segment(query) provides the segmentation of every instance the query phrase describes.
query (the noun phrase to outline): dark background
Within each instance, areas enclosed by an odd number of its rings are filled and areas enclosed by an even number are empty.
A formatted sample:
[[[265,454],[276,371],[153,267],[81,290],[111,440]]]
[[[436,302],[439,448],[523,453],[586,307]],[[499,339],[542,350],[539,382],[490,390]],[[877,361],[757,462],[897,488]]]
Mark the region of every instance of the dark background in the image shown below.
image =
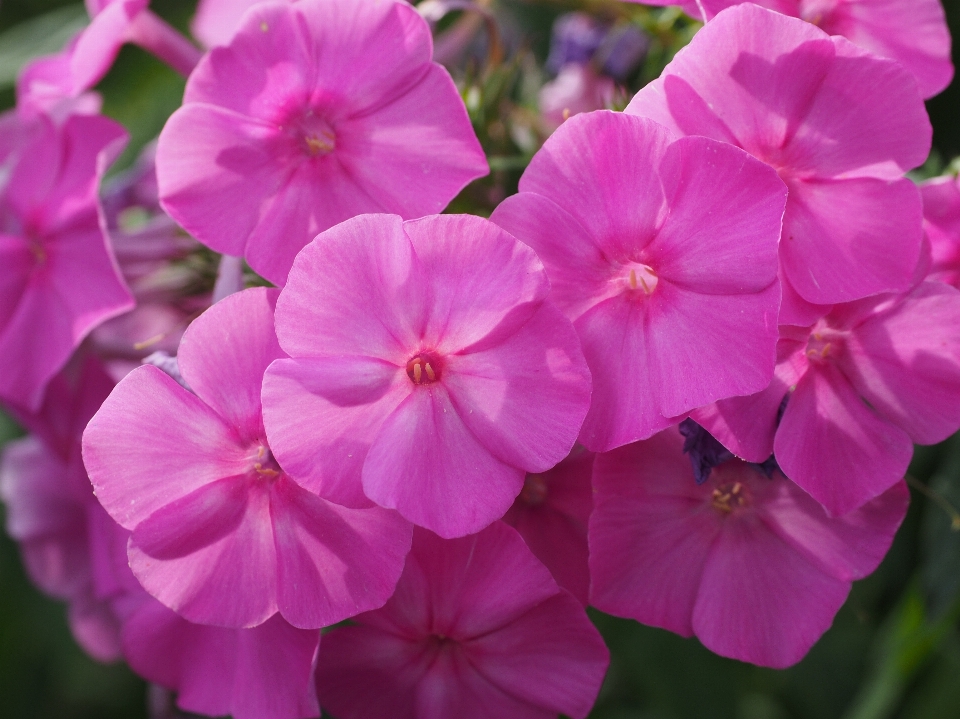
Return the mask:
[[[960,532],[953,531],[945,502],[960,507],[960,437],[938,447],[919,449],[910,474],[930,487],[925,493],[915,490],[911,510],[888,557],[873,576],[856,584],[834,625],[801,663],[786,671],[767,670],[714,656],[695,641],[594,613],[614,657],[593,718],[610,719],[960,719]],[[121,665],[103,666],[87,658],[73,641],[68,630],[63,606],[42,596],[26,580],[15,545],[0,535],[0,719],[135,719],[146,716],[145,685]],[[127,46],[101,87],[105,113],[124,123],[132,134],[131,148],[120,163],[129,163],[138,148],[155,136],[180,102],[184,80],[139,49]],[[14,105],[12,82],[18,67],[30,53],[54,51],[83,18],[82,6],[60,0],[1,0],[0,5],[0,108]],[[553,18],[562,10],[582,6],[610,8],[604,0],[502,1],[498,4],[518,22],[526,44],[542,62]],[[934,150],[923,174],[936,173],[960,153],[960,82],[927,103],[934,129]],[[189,0],[154,0],[153,10],[184,29],[195,4]],[[945,5],[954,36],[960,29],[960,0],[946,0]],[[0,440],[16,436],[18,430],[10,422],[0,422]],[[469,192],[457,207],[471,210]],[[477,125],[486,147],[485,126]]]

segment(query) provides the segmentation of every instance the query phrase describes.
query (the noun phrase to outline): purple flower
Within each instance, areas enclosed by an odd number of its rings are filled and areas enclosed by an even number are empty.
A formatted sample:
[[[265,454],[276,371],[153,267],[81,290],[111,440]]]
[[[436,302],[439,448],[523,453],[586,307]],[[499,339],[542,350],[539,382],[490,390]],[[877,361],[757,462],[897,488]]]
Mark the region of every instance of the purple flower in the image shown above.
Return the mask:
[[[789,189],[780,248],[786,296],[792,287],[807,302],[818,304],[845,302],[886,291],[904,291],[910,287],[922,244],[921,203],[917,187],[902,174],[925,161],[930,147],[931,127],[914,78],[896,62],[874,56],[839,37],[831,37],[815,26],[747,3],[721,12],[676,56],[660,78],[638,92],[626,112],[656,120],[682,135],[703,135],[739,146],[777,170]]]
[[[594,380],[593,400],[579,439],[589,450],[603,451],[649,436],[680,421],[684,413],[722,397],[752,393],[768,385],[773,371],[779,301],[777,249],[786,190],[773,171],[737,148],[704,138],[677,138],[655,122],[613,112],[599,112],[570,119],[549,139],[522,176],[519,194],[504,200],[491,219],[535,249],[545,264],[551,284],[551,297],[576,327]]]
[[[342,719],[551,719],[561,713],[574,719],[583,719],[590,712],[609,662],[607,648],[575,598],[557,586],[547,570],[534,557],[514,530],[499,521],[474,536],[445,541],[422,529],[415,530],[413,547],[395,596],[380,610],[357,616],[352,625],[336,629],[324,636],[318,669],[318,686],[324,708]]]
[[[318,498],[292,482],[273,458],[262,425],[260,395],[263,372],[269,363],[282,356],[272,325],[277,290],[253,289],[222,300],[193,323],[184,336],[179,353],[180,371],[194,395],[154,366],[139,367],[121,381],[84,432],[84,460],[100,502],[117,522],[132,532],[128,556],[135,575],[151,594],[190,621],[227,627],[254,627],[279,612],[290,624],[307,629],[325,626],[380,605],[391,595],[409,549],[411,527],[394,513],[379,508],[347,509]]]
[[[431,61],[432,41],[428,25],[409,4],[392,0],[304,0],[262,4],[245,16],[244,24],[228,46],[211,50],[189,79],[184,105],[171,117],[160,137],[157,160],[161,199],[166,211],[200,241],[225,254],[245,257],[253,269],[276,284],[283,284],[296,253],[318,233],[358,214],[389,211],[410,218],[441,211],[468,182],[487,173],[487,164],[458,93],[447,71]]]
[[[66,363],[72,352],[95,326],[132,308],[133,299],[121,277],[100,220],[97,195],[100,179],[127,139],[123,129],[111,120],[95,115],[71,115],[59,126],[40,114],[25,124],[13,114],[6,121],[23,130],[17,145],[7,157],[0,185],[0,260],[4,269],[0,292],[0,398],[30,412],[39,408],[46,384]]]
[[[938,177],[920,185],[920,189],[923,200],[925,232],[930,244],[931,258],[928,279],[944,282],[960,289],[960,186],[956,177]]]
[[[281,345],[292,359],[275,362],[264,382],[264,408],[268,437],[280,462],[302,486],[338,502],[364,507],[370,500],[446,537],[470,535],[502,517],[521,491],[526,473],[549,470],[571,451],[589,402],[590,377],[573,328],[546,298],[549,285],[535,253],[486,219],[470,216],[442,215],[404,223],[398,216],[366,214],[326,231],[299,254],[277,305],[277,329]]]
[[[707,483],[698,484],[683,452],[680,432],[670,428],[655,437],[597,456],[594,472],[595,508],[590,521],[591,604],[604,611],[688,636],[696,635],[707,648],[721,655],[780,669],[798,662],[829,626],[848,594],[852,581],[867,576],[879,565],[905,515],[910,495],[903,480],[855,512],[832,519],[821,506],[777,471],[769,478],[757,468],[735,459],[716,467]]]

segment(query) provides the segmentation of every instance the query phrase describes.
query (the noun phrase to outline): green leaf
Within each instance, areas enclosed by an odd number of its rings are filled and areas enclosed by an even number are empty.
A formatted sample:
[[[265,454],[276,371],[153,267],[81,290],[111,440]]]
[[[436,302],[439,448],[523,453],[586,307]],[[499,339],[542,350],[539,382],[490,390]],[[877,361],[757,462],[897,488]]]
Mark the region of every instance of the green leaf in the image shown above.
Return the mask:
[[[13,86],[22,67],[31,60],[42,55],[55,53],[62,49],[74,34],[83,28],[89,20],[84,5],[78,3],[39,16],[17,25],[0,35],[0,90]]]

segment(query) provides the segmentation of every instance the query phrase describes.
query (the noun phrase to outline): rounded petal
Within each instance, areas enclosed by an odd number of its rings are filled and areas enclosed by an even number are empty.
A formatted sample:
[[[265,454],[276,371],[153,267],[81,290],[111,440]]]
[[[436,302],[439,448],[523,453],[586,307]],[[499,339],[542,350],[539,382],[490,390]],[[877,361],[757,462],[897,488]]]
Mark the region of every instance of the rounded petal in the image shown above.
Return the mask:
[[[274,309],[279,291],[270,289],[254,288],[227,297],[206,311],[189,326],[181,341],[177,355],[180,371],[190,387],[200,398],[238,431],[242,440],[252,442],[263,437],[261,393],[264,372],[273,361],[286,356],[279,346],[274,328]]]
[[[913,452],[912,442],[905,432],[877,415],[867,407],[844,376],[834,367],[825,365],[806,372],[791,395],[777,432],[774,446],[777,460],[784,473],[825,507],[832,516],[840,516],[858,508],[896,484],[905,474]]]
[[[447,391],[438,384],[435,389],[416,388],[382,424],[362,466],[364,493],[380,506],[395,509],[405,518],[444,537],[459,537],[477,532],[503,516],[522,488],[524,472],[497,459],[473,434],[462,420]]]
[[[118,523],[130,530],[167,504],[219,479],[244,474],[250,466],[234,430],[203,402],[157,368],[146,366],[135,370],[122,380],[88,425],[83,438],[84,461],[99,500]]]
[[[304,628],[329,626],[360,613],[381,607],[393,594],[412,541],[412,526],[395,513],[378,508],[350,509],[323,500],[287,481],[277,483],[271,509],[277,546],[280,613],[293,625]]]
[[[543,472],[556,465],[572,448],[590,404],[591,386],[590,374],[574,329],[555,307],[545,303],[523,327],[505,341],[490,348],[450,357],[445,369],[444,384],[461,419],[477,440],[501,461],[531,472]]]

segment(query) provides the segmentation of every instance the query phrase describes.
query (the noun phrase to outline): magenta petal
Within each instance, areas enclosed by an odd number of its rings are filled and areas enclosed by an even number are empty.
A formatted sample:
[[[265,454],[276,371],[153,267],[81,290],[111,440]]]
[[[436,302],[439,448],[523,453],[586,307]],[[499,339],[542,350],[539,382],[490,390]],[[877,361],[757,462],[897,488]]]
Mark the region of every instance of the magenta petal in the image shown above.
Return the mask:
[[[453,97],[457,91],[448,71],[432,63],[418,82],[399,98],[344,125],[340,157],[345,173],[369,194],[376,197],[380,208],[409,218],[442,212],[450,200],[472,180],[488,174],[488,163],[471,125],[465,106],[459,102],[438,102],[438,98]],[[382,75],[386,66],[378,66],[376,75]],[[431,113],[422,112],[425,106],[431,106]],[[418,192],[409,192],[416,185]]]
[[[122,526],[131,529],[165,505],[219,479],[247,473],[249,463],[233,429],[197,397],[188,392],[160,370],[149,366],[136,369],[120,383],[90,422],[84,434],[83,449],[85,463],[100,502]]]
[[[285,356],[278,344],[273,324],[273,317],[278,291],[264,288],[254,288],[225,298],[196,319],[185,332],[178,351],[178,362],[181,373],[192,390],[205,402],[238,430],[243,441],[252,442],[262,437],[264,432],[261,414],[261,391],[263,374],[272,361]]]
[[[634,244],[642,245],[651,238],[660,224],[665,212],[663,191],[656,169],[667,147],[675,138],[664,127],[645,120],[607,111],[599,111],[574,117],[562,125],[532,160],[520,183],[521,193],[533,193],[550,198],[574,216],[598,246],[609,255],[619,258],[634,251]],[[566,239],[562,234],[552,238],[552,243],[564,243]],[[616,178],[615,182],[598,182],[598,178]]]
[[[200,0],[197,6],[197,10],[190,26],[191,32],[205,47],[210,48],[228,43],[234,35],[246,10],[256,4],[259,0]]]
[[[435,384],[433,389],[416,388],[383,423],[367,455],[363,468],[363,488],[368,497],[381,506],[396,509],[407,519],[444,537],[459,537],[479,531],[503,515],[519,493],[523,483],[523,471],[498,460],[477,440],[461,419],[446,390]]]
[[[138,545],[136,530],[128,549],[131,568],[145,589],[164,604],[191,622],[233,628],[258,626],[277,612],[277,561],[268,490],[248,484],[245,511],[239,524],[216,541],[200,549],[190,545],[191,554],[169,559],[152,557]],[[176,516],[167,518],[165,526],[150,527],[150,533],[165,531],[168,535],[176,530],[177,522]],[[198,503],[209,494],[197,497]]]
[[[704,568],[702,581],[692,620],[694,631],[706,647],[721,655],[775,668],[785,668],[799,661],[832,623],[834,616],[845,600],[850,588],[849,582],[827,575],[761,525],[745,521],[728,522],[715,545]]]
[[[157,602],[146,599],[123,625],[124,656],[134,670],[148,679],[178,692],[178,704],[183,710],[217,716],[229,714],[238,719],[285,719],[314,716],[319,712],[314,684],[313,673],[320,632],[295,629],[277,615],[254,629],[229,629],[191,624]]]
[[[278,564],[279,608],[285,619],[295,626],[307,628],[329,626],[359,613],[381,607],[393,594],[412,541],[412,527],[396,513],[378,508],[348,509],[323,500],[287,481],[276,484],[271,510],[276,536]]]
[[[367,215],[350,220],[322,234],[299,254],[277,305],[277,333],[283,350],[296,357],[352,355],[374,357],[405,367],[409,347],[416,344],[425,318],[427,297],[421,267],[399,217],[386,215]]]
[[[127,40],[128,30],[133,18],[148,6],[150,0],[118,0],[107,5],[94,16],[90,24],[81,34],[72,52],[70,68],[73,79],[74,92],[79,93],[93,87],[107,72],[113,63],[120,48]]]
[[[387,633],[361,624],[337,628],[324,637],[324,645],[319,657],[317,673],[318,692],[323,698],[323,707],[342,719],[418,719],[413,710],[417,685],[426,673],[435,655],[435,650],[419,641]]]
[[[950,328],[960,327],[960,292],[945,284],[923,283],[885,312],[879,312],[854,328],[846,344],[846,352],[838,359],[843,371],[860,394],[868,401],[878,414],[905,430],[916,443],[933,444],[942,441],[960,428],[960,338]]]
[[[247,237],[260,220],[266,198],[278,191],[290,174],[277,159],[276,128],[215,106],[189,103],[177,110],[164,127],[157,145],[157,175],[161,203],[165,211],[188,231],[216,251],[235,256],[244,256]],[[183,152],[186,145],[192,151]]]
[[[384,419],[392,413],[408,393],[409,379],[397,368],[375,360],[344,360],[343,367],[356,370],[356,374],[338,374],[337,358],[319,360],[277,360],[267,371],[263,385],[264,421],[271,450],[286,472],[301,486],[329,500],[351,507],[369,507],[371,502],[363,493],[360,476],[367,453]],[[385,380],[391,376],[394,383],[384,392]],[[304,431],[305,425],[312,429],[308,436]],[[357,403],[375,398],[370,404]]]
[[[489,349],[452,356],[447,363],[444,384],[461,419],[481,444],[502,461],[530,472],[543,472],[556,465],[572,448],[590,403],[591,386],[589,373],[574,329],[555,307],[546,303],[523,327],[506,341]]]
[[[430,313],[420,341],[444,354],[461,351],[479,342],[488,345],[492,339],[515,331],[534,314],[549,290],[549,284],[541,263],[533,251],[489,221],[469,215],[438,215],[404,223],[403,227],[426,276],[431,277]]]
[[[609,653],[599,634],[575,599],[569,593],[563,592],[538,605],[526,614],[503,628],[485,635],[466,644],[468,657],[472,666],[488,680],[508,695],[537,706],[558,712],[575,719],[583,719],[591,711],[609,662]]]
[[[865,404],[838,370],[829,364],[808,370],[790,397],[775,438],[775,454],[784,473],[823,505],[832,516],[840,516],[859,507],[890,488],[905,475],[913,450],[912,442],[904,431],[877,416]]]
[[[722,526],[719,516],[704,506],[704,495],[710,490],[697,487],[688,458],[682,454],[682,440],[676,430],[668,430],[648,440],[623,447],[597,457],[594,470],[595,506],[589,523],[591,604],[604,611],[689,636],[694,632],[691,619],[705,562]]]
[[[922,203],[916,186],[908,179],[889,181],[871,178],[834,180],[795,180],[790,182],[790,195],[785,216],[781,253],[784,270],[792,285],[803,298],[811,303],[830,304],[849,301],[886,291],[900,291],[909,288],[919,255],[922,239]]]
[[[905,482],[900,482],[858,509],[836,518],[830,518],[822,507],[805,492],[792,482],[775,481],[766,486],[768,493],[760,502],[759,513],[771,531],[830,576],[846,581],[851,581],[864,578],[876,569],[889,549],[895,534],[905,516],[910,499],[910,494]]]

